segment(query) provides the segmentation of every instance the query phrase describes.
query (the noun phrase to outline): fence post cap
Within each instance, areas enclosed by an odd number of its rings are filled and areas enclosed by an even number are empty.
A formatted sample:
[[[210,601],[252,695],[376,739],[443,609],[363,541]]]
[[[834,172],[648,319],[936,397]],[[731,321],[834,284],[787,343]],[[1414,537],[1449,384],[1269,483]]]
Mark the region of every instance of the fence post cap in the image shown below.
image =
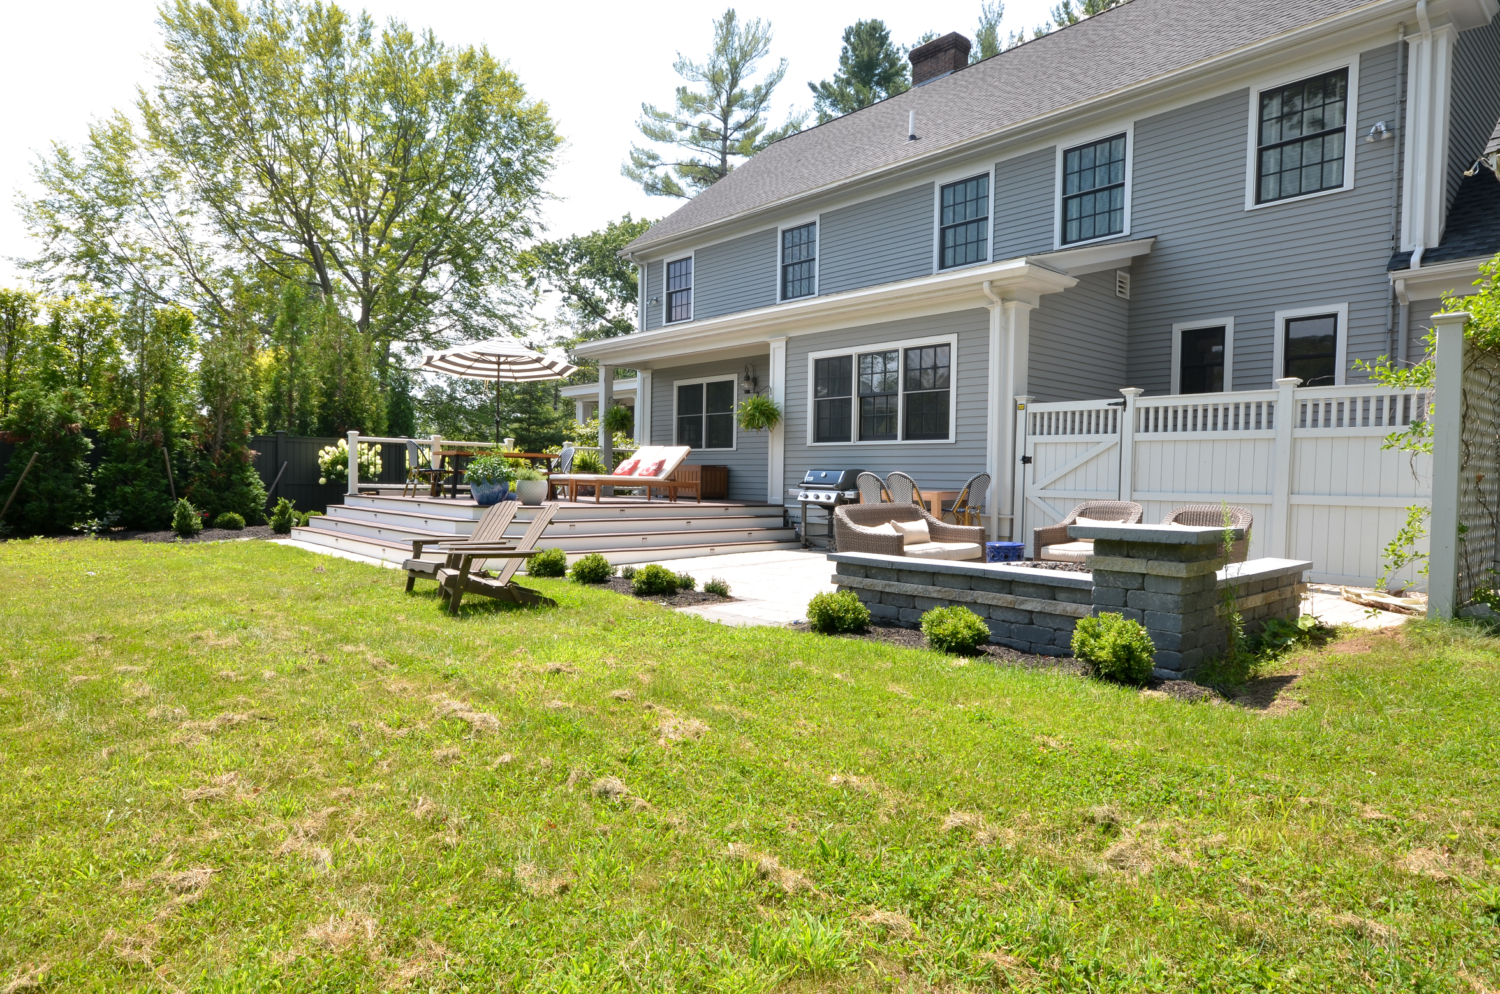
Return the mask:
[[[1127,397],[1138,397],[1146,392],[1144,388],[1130,387],[1120,388],[1118,392]]]
[[[1275,380],[1275,384],[1280,388],[1294,388],[1300,385],[1302,382],[1301,378],[1295,377],[1282,377]]]
[[[1470,312],[1466,311],[1458,311],[1456,312],[1442,312],[1432,315],[1430,319],[1434,324],[1445,325],[1461,325],[1467,322],[1472,316]]]

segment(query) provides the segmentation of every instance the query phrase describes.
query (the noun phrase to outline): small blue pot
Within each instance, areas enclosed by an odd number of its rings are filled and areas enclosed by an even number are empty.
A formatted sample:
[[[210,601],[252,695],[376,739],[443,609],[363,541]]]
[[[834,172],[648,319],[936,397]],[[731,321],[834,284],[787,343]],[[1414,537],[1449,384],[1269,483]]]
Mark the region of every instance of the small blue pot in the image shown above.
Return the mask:
[[[479,505],[487,507],[496,504],[505,498],[509,490],[509,481],[503,480],[497,483],[469,483],[472,496]]]
[[[985,542],[985,561],[992,563],[1020,561],[1024,554],[1024,543],[1018,542],[1001,542]]]

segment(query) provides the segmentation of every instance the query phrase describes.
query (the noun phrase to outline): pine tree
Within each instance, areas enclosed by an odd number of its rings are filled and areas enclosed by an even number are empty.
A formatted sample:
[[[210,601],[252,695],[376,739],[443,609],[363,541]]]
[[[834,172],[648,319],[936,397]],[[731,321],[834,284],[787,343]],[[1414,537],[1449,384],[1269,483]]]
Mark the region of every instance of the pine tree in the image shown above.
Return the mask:
[[[556,382],[535,382],[519,384],[504,389],[501,399],[507,414],[507,433],[513,436],[519,449],[528,452],[539,452],[562,443],[571,421],[568,415],[558,409],[560,395]]]
[[[981,4],[981,11],[973,47],[970,53],[970,63],[972,64],[1000,53],[1003,47],[1000,35],[1000,25],[1003,18],[1004,8],[1003,2],[987,0]]]
[[[647,194],[688,198],[726,176],[737,164],[777,140],[801,130],[807,116],[795,114],[779,128],[770,131],[767,119],[772,94],[784,77],[788,65],[785,58],[759,82],[751,84],[758,62],[770,52],[771,25],[758,19],[741,22],[732,7],[714,23],[714,43],[707,61],[699,64],[679,54],[673,68],[690,84],[700,85],[701,91],[679,85],[672,112],[644,103],[638,126],[647,141],[672,147],[675,158],[669,160],[653,148],[632,145],[628,163],[621,167],[623,175],[641,184]]]
[[[808,85],[813,94],[818,123],[821,124],[907,90],[910,85],[909,66],[902,52],[891,42],[889,30],[881,19],[858,20],[844,30],[838,68],[832,79]]]

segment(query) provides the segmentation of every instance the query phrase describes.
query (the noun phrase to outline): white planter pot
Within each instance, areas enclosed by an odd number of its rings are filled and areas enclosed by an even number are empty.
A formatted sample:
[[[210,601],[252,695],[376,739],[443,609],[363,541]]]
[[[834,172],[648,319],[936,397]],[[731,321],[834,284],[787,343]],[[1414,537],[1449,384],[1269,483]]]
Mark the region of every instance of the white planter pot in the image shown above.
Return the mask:
[[[545,501],[548,491],[548,484],[546,480],[521,480],[515,482],[515,490],[520,501],[525,506],[539,506]]]

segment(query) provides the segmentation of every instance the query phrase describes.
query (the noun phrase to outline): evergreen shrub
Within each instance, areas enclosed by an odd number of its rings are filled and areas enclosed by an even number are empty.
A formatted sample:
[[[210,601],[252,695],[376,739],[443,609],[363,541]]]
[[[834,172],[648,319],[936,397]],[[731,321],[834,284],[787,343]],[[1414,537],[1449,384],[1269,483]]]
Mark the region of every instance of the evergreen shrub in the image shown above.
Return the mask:
[[[605,582],[615,575],[615,567],[611,565],[605,557],[595,552],[582,557],[574,563],[570,571],[571,578],[576,582],[588,584],[597,584]]]
[[[677,591],[679,576],[665,567],[657,564],[649,564],[636,569],[632,579],[632,589],[637,595],[656,596],[670,596]]]
[[[568,568],[567,560],[565,551],[560,548],[550,548],[540,550],[527,559],[527,574],[533,577],[561,577],[566,575]]]
[[[201,514],[187,499],[183,498],[175,502],[171,524],[173,531],[182,538],[189,538],[200,533],[203,526],[203,519]]]
[[[68,533],[78,524],[93,517],[93,491],[85,458],[93,445],[82,433],[83,394],[71,388],[49,391],[35,385],[20,392],[13,400],[10,411],[0,423],[0,438],[16,444],[0,482],[0,506],[10,497],[34,452],[39,455],[22,483],[1,525],[7,533],[27,535]]]
[[[236,512],[229,511],[221,513],[213,519],[213,527],[218,529],[231,530],[243,530],[246,524],[244,518]]]
[[[810,600],[807,609],[808,622],[814,631],[825,634],[860,631],[868,627],[871,620],[870,612],[853,591],[820,592]]]
[[[705,582],[703,588],[704,592],[727,598],[730,596],[730,588],[727,582],[721,578],[715,577]]]
[[[696,579],[686,572],[676,574],[677,589],[681,590],[691,591],[696,588]]]
[[[300,522],[300,517],[294,508],[292,501],[284,497],[279,498],[270,516],[270,524],[274,533],[283,535],[289,534],[293,527]]]
[[[1071,644],[1074,656],[1098,677],[1130,684],[1143,684],[1151,677],[1155,647],[1147,631],[1141,624],[1118,613],[1103,613],[1097,616],[1079,619],[1075,626]]]
[[[973,654],[980,644],[988,642],[990,631],[983,620],[971,610],[960,605],[929,609],[921,618],[921,629],[929,645],[938,651],[960,654]]]

